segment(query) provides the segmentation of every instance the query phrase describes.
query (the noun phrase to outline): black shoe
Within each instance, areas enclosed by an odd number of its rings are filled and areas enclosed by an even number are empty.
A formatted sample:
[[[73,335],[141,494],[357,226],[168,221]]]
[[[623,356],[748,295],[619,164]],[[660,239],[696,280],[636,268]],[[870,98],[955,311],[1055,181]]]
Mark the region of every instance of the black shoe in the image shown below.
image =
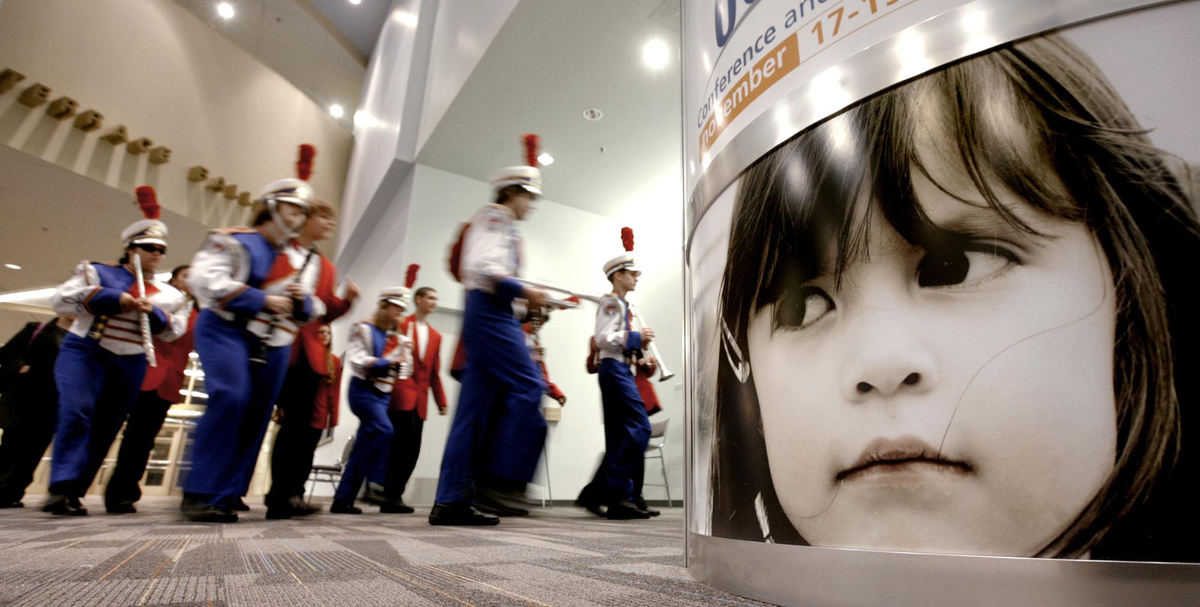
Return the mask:
[[[230,509],[234,511],[247,512],[251,510],[250,506],[245,502],[243,498],[239,498],[237,501]]]
[[[41,510],[56,515],[79,516],[86,516],[88,513],[79,498],[59,494],[51,496],[43,506]]]
[[[428,519],[431,525],[478,526],[490,526],[499,524],[499,517],[482,512],[469,504],[434,504]]]
[[[107,514],[125,514],[136,513],[137,510],[133,502],[123,502],[106,502],[105,506]]]
[[[610,503],[607,508],[606,514],[606,518],[613,520],[646,519],[651,516],[647,511],[639,509],[632,503],[628,501],[619,501],[621,502]]]
[[[395,513],[406,514],[413,513],[414,509],[406,504],[399,498],[396,500],[380,505],[380,512],[385,513]]]
[[[355,506],[351,503],[334,500],[331,505],[329,511],[336,514],[361,514],[363,513],[362,509]]]
[[[188,497],[184,497],[181,503],[181,511],[186,518],[194,522],[219,523],[236,523],[239,515],[231,509],[212,504],[201,504]]]
[[[478,493],[475,508],[481,511],[503,517],[510,516],[525,516],[529,515],[529,510],[521,507],[523,496],[516,492],[510,491],[506,492],[493,489],[480,489]]]
[[[311,515],[320,511],[320,507],[311,505],[304,501],[302,497],[294,496],[288,502],[294,516],[302,517]]]
[[[585,508],[586,510],[599,517],[604,517],[605,513],[603,506],[599,501],[590,499],[581,494],[575,501],[574,504],[579,507]]]
[[[0,500],[0,509],[11,508],[23,508],[24,506],[23,502],[16,500]]]
[[[642,510],[648,513],[650,517],[654,517],[658,516],[662,513],[658,510],[650,508],[642,497],[638,496],[633,499],[632,502],[638,510]]]
[[[375,483],[368,483],[365,491],[362,500],[367,503],[381,506],[393,502],[387,496],[383,487]]]

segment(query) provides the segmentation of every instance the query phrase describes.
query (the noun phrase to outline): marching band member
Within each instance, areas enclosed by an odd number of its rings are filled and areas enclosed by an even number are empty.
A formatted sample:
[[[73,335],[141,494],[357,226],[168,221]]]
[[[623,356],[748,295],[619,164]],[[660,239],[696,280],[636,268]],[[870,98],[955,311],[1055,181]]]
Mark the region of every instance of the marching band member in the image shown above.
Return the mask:
[[[237,515],[233,510],[247,490],[277,393],[285,374],[297,325],[324,314],[324,304],[311,294],[317,278],[318,266],[311,263],[312,251],[301,253],[286,247],[306,220],[314,193],[306,181],[287,177],[267,184],[258,200],[252,228],[228,228],[211,232],[193,260],[188,284],[203,309],[195,327],[195,345],[205,372],[209,403],[196,428],[192,460],[197,463],[185,479],[181,510],[190,520],[206,522],[237,522]]]
[[[437,494],[428,522],[434,525],[495,525],[499,518],[476,509],[476,500],[496,501],[493,491],[511,495],[523,492],[524,486],[532,477],[545,440],[546,423],[538,408],[545,384],[530,355],[518,320],[513,316],[512,299],[524,298],[532,308],[545,305],[545,291],[525,285],[516,279],[521,266],[519,233],[516,224],[532,210],[535,198],[540,195],[540,172],[536,167],[536,136],[526,136],[527,165],[501,169],[491,181],[496,201],[476,212],[466,233],[462,254],[463,283],[467,291],[462,331],[468,361],[460,395],[443,456]],[[477,495],[474,482],[478,473],[488,486]]]
[[[429,287],[420,287],[414,294],[414,314],[404,319],[401,331],[414,339],[412,377],[398,383],[392,391],[388,413],[393,429],[392,439],[386,477],[383,482],[387,503],[380,504],[381,512],[410,513],[414,510],[403,502],[402,496],[419,457],[423,425],[426,418],[429,395],[432,391],[439,415],[447,415],[446,400],[439,372],[441,334],[428,323],[428,316],[437,308],[438,298],[437,291]]]
[[[167,342],[155,337],[154,342],[158,366],[148,368],[125,425],[115,468],[105,487],[105,511],[110,514],[136,513],[135,504],[142,495],[138,484],[144,473],[155,439],[163,424],[171,404],[179,401],[185,373],[193,346],[193,329],[199,313],[193,304],[186,281],[190,266],[182,265],[174,269],[168,284],[181,292],[187,298],[183,306],[186,310],[187,326],[184,334],[172,341]]]
[[[315,293],[327,309],[321,320],[301,326],[292,348],[288,370],[275,405],[279,424],[271,452],[271,488],[265,498],[268,519],[283,519],[311,514],[318,510],[303,501],[304,486],[310,472],[314,454],[323,429],[336,425],[341,367],[340,361],[332,365],[330,323],[345,314],[359,294],[357,286],[351,281],[347,281],[345,299],[336,297],[337,267],[318,250],[315,254],[320,265]],[[327,203],[317,200],[312,205],[312,211],[297,237],[289,246],[292,255],[304,255],[317,242],[330,238],[337,226],[336,210]]]
[[[654,336],[653,329],[634,330],[632,325],[633,313],[625,296],[636,288],[640,273],[634,265],[632,229],[622,228],[622,239],[626,252],[608,261],[604,266],[604,271],[613,288],[612,292],[601,297],[598,306],[593,340],[599,352],[598,377],[602,395],[606,451],[601,467],[604,471],[606,517],[610,519],[648,518],[650,514],[633,503],[634,480],[644,463],[644,454],[651,431],[645,405],[639,393],[631,367],[639,351],[648,346]]]
[[[58,287],[50,302],[58,314],[78,314],[62,343],[54,371],[60,402],[51,469],[50,497],[42,510],[58,515],[87,515],[81,501],[136,397],[153,350],[146,347],[150,336],[143,329],[142,314],[148,320],[149,332],[168,342],[185,332],[187,317],[182,293],[152,277],[166,251],[168,228],[159,218],[160,212],[152,187],[142,186],[136,192],[145,217],[123,230],[124,254],[116,265],[81,261],[73,277]]]
[[[390,395],[397,381],[407,379],[412,369],[412,342],[399,332],[410,291],[408,287],[390,287],[381,292],[376,310],[371,320],[361,322],[352,329],[345,357],[352,376],[347,394],[351,411],[361,420],[353,448],[347,462],[330,508],[331,513],[361,514],[363,510],[353,505],[364,481],[386,478],[386,469],[393,429],[387,414]],[[387,503],[381,488],[372,483],[368,485],[366,500],[373,503]]]

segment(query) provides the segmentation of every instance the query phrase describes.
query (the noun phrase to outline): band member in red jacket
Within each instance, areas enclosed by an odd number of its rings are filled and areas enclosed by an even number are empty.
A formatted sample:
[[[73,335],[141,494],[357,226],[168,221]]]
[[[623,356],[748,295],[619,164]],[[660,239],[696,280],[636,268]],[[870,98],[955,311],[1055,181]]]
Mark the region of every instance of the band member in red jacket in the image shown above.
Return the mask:
[[[336,400],[340,381],[332,384],[334,403],[331,416],[326,415],[320,424],[322,404],[330,397],[314,393],[320,391],[329,392],[332,379],[340,377],[340,363],[330,368],[329,361],[331,356],[329,324],[347,312],[359,294],[357,285],[347,280],[344,299],[336,296],[337,269],[329,259],[318,251],[319,271],[314,294],[325,304],[326,312],[320,321],[301,326],[292,348],[288,371],[276,403],[276,417],[280,424],[272,449],[272,486],[264,500],[268,508],[267,519],[283,519],[311,514],[317,510],[303,502],[304,487],[322,429],[336,425],[337,409]],[[337,227],[336,210],[326,202],[318,200],[313,203],[311,215],[289,247],[299,253],[332,236]]]
[[[139,394],[126,421],[114,471],[106,486],[105,503],[107,514],[136,513],[135,504],[142,494],[138,484],[144,474],[155,439],[163,424],[170,406],[182,400],[180,394],[193,345],[192,334],[199,311],[192,301],[187,282],[190,265],[182,265],[175,268],[168,283],[186,296],[186,306],[190,309],[186,333],[170,343],[156,338],[154,342],[158,365],[147,369]]]
[[[413,366],[412,376],[407,380],[398,382],[392,393],[388,414],[394,428],[386,477],[383,483],[388,502],[380,505],[381,512],[410,513],[414,510],[403,502],[402,495],[419,456],[423,426],[427,411],[428,399],[431,391],[440,415],[447,415],[446,400],[439,372],[441,334],[428,324],[427,317],[437,308],[438,294],[432,287],[420,287],[414,294],[415,313],[404,320],[400,331],[414,339]]]

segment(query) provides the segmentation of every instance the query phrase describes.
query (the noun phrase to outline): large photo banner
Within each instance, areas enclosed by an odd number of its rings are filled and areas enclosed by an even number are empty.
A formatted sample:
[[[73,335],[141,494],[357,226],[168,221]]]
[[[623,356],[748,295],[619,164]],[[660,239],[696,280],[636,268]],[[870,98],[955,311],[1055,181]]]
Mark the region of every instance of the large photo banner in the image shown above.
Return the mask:
[[[1200,2],[956,2],[948,0],[735,1],[685,3],[684,66],[687,184],[690,201],[687,248],[691,476],[688,529],[693,534],[755,542],[902,552],[1132,561],[1200,562],[1198,438],[1200,431],[1200,320],[1194,285],[1200,255],[1200,122],[1194,101],[1200,97]]]

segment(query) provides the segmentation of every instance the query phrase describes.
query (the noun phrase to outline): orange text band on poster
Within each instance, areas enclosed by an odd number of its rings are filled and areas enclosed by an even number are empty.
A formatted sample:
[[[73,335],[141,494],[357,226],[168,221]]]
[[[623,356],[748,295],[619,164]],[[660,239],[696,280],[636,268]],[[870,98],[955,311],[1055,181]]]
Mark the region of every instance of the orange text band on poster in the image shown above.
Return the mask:
[[[967,2],[963,0],[708,0],[686,8],[684,19],[689,34],[684,52],[686,118],[688,131],[686,157],[688,164],[687,187],[689,192],[712,160],[746,124],[829,67],[910,25]]]

